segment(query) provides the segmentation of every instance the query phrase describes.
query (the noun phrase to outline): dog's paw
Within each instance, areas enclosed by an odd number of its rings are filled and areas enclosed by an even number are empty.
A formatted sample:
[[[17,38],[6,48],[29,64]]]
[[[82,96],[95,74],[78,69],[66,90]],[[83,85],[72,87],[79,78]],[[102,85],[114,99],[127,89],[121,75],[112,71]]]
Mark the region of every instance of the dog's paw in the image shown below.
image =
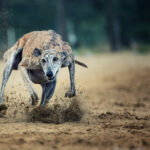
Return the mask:
[[[77,95],[73,92],[69,92],[71,91],[65,93],[65,97],[69,97],[70,98],[75,96]]]
[[[35,106],[37,104],[39,99],[37,95],[36,94],[32,94],[34,95],[31,95],[31,105]]]

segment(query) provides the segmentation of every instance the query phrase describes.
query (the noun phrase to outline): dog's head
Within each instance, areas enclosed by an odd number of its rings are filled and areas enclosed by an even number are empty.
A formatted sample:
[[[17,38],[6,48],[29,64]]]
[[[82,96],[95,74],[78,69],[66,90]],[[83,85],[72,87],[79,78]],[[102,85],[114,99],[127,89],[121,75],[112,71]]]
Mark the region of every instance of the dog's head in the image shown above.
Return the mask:
[[[62,66],[64,61],[67,56],[68,55],[64,52],[58,52],[55,50],[43,50],[41,54],[41,51],[39,49],[35,48],[33,54],[35,55],[33,56],[39,57],[43,71],[44,71],[45,75],[48,79],[49,80],[54,80],[56,77],[58,72]]]

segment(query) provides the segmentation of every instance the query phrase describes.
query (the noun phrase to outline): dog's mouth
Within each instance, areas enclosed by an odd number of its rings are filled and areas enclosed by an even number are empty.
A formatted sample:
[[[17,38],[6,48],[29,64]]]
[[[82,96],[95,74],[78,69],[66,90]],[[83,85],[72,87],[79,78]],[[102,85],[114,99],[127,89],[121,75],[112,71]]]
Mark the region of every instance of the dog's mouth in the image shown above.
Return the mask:
[[[55,75],[54,77],[48,77],[48,79],[49,81],[53,81],[55,79]]]

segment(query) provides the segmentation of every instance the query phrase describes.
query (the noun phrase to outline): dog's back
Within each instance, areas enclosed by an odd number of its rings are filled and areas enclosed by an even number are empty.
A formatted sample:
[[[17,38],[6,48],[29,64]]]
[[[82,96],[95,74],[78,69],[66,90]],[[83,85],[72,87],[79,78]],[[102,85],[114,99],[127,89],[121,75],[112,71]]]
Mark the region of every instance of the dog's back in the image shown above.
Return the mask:
[[[34,32],[37,32],[35,31],[28,33],[22,36],[12,47],[5,52],[3,58],[4,56],[5,63],[7,61],[12,53],[22,48],[24,48],[25,45],[27,40],[32,36]]]
[[[33,54],[33,50],[36,48],[40,50],[42,54],[42,52],[43,50],[52,49],[56,50],[57,52],[61,52],[65,50],[66,52],[67,50],[68,54],[71,54],[72,52],[71,48],[68,43],[64,42],[63,41],[60,35],[56,33],[56,32],[52,30],[47,30],[49,31],[35,31],[28,33],[24,35],[9,49],[5,52],[4,57],[5,62],[7,61],[12,53],[22,48],[23,50],[22,55],[22,59],[20,63],[20,65],[25,67],[30,68],[32,65],[32,68],[39,68],[40,66],[39,58],[34,56]]]

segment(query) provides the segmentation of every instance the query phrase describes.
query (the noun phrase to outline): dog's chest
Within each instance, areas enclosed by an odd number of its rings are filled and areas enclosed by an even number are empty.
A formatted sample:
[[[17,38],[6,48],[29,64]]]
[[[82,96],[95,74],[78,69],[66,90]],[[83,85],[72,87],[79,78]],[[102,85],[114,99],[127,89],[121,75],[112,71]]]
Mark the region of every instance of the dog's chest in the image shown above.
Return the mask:
[[[48,80],[43,71],[41,70],[33,70],[27,69],[27,72],[30,79],[33,83],[38,84],[42,84],[48,82]]]

